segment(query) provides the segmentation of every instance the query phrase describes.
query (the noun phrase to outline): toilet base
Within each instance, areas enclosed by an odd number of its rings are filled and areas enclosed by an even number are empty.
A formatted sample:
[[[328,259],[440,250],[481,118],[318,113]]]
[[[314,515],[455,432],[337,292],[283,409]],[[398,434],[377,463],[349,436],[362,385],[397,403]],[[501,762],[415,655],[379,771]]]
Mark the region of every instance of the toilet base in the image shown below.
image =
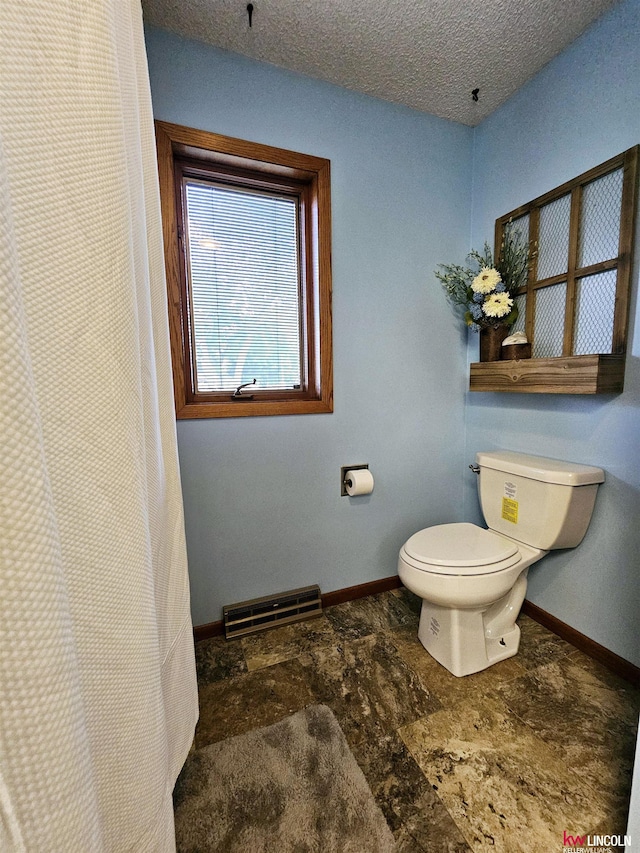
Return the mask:
[[[478,672],[517,653],[520,639],[520,629],[515,623],[516,610],[512,626],[504,624],[502,633],[493,636],[486,619],[488,611],[454,609],[432,604],[423,599],[418,633],[418,637],[426,651],[454,675],[459,677]]]

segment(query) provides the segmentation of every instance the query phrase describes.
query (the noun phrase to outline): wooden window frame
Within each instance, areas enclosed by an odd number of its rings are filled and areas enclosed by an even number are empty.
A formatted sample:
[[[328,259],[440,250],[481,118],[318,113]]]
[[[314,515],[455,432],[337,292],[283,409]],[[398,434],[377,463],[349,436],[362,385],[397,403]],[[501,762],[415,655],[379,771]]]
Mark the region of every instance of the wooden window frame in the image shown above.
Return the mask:
[[[631,280],[637,209],[640,146],[636,145],[596,167],[497,219],[495,225],[495,248],[500,247],[504,229],[508,222],[529,214],[529,242],[534,249],[537,245],[540,209],[561,197],[570,195],[570,211],[568,268],[566,273],[543,279],[537,279],[537,255],[533,251],[527,284],[518,292],[526,295],[525,331],[529,340],[535,344],[535,297],[542,288],[566,281],[566,290],[562,356],[471,363],[469,387],[471,391],[560,394],[609,394],[623,392],[631,290]],[[621,168],[623,172],[618,257],[578,268],[579,219],[583,189],[587,184]],[[577,283],[581,278],[614,269],[617,273],[611,351],[607,353],[572,355]]]
[[[161,202],[176,417],[180,419],[326,413],[333,412],[331,288],[331,241],[330,162],[325,159],[156,120],[156,139]],[[302,339],[302,381],[300,390],[282,391],[256,391],[237,398],[227,392],[211,394],[198,393],[195,388],[189,288],[187,282],[187,259],[182,222],[184,216],[181,187],[183,177],[201,177],[242,188],[254,188],[285,193],[297,197],[300,213]]]
[[[524,215],[529,215],[529,241],[531,246],[537,246],[538,240],[540,209],[565,196],[570,195],[570,212],[568,266],[565,272],[543,279],[537,279],[537,254],[533,251],[527,283],[518,292],[527,295],[525,329],[528,340],[533,342],[535,337],[535,298],[538,291],[544,288],[566,282],[564,329],[562,357],[582,358],[573,354],[576,292],[578,280],[606,271],[615,270],[617,274],[611,354],[623,355],[626,351],[630,296],[630,286],[636,205],[639,146],[635,146],[496,220],[495,227],[495,248],[501,247],[505,225]],[[590,183],[619,169],[623,170],[622,193],[620,215],[619,249],[617,257],[582,267],[578,266],[580,215],[583,189]]]

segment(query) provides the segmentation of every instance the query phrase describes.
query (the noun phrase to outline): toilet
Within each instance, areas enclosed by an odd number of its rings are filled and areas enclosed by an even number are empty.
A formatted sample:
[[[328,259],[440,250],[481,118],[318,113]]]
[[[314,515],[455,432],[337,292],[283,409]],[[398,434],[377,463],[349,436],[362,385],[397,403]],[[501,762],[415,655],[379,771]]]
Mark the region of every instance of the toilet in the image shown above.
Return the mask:
[[[582,540],[590,522],[599,483],[604,482],[604,472],[600,468],[509,451],[477,453],[475,466],[470,466],[479,476],[478,488],[481,507],[488,529],[469,523],[442,524],[426,528],[412,535],[399,551],[398,573],[403,585],[422,599],[418,636],[425,649],[455,676],[464,676],[484,669],[517,653],[521,634],[516,620],[526,594],[528,569],[553,549],[575,548]]]

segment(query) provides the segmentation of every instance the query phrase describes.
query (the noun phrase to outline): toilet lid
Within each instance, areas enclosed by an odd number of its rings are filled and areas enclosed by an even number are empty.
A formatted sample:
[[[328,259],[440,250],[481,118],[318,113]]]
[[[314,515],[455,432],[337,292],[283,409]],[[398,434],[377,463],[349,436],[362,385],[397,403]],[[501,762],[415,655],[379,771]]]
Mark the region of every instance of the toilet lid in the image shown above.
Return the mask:
[[[404,545],[404,550],[409,557],[421,563],[425,563],[425,569],[430,571],[460,574],[483,574],[505,568],[517,562],[520,556],[517,544],[493,532],[468,523],[454,523],[429,527],[413,535]]]

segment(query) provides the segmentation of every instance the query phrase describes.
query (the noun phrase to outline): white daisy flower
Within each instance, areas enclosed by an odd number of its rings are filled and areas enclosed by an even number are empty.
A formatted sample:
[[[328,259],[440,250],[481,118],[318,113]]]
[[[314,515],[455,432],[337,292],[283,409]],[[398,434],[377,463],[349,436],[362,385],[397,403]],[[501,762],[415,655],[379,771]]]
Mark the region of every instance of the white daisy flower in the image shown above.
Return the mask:
[[[510,313],[513,303],[513,299],[505,292],[491,294],[484,302],[482,307],[485,314],[490,317],[500,318]]]
[[[486,294],[491,292],[501,280],[499,272],[494,268],[483,267],[473,281],[471,287],[474,292]]]

